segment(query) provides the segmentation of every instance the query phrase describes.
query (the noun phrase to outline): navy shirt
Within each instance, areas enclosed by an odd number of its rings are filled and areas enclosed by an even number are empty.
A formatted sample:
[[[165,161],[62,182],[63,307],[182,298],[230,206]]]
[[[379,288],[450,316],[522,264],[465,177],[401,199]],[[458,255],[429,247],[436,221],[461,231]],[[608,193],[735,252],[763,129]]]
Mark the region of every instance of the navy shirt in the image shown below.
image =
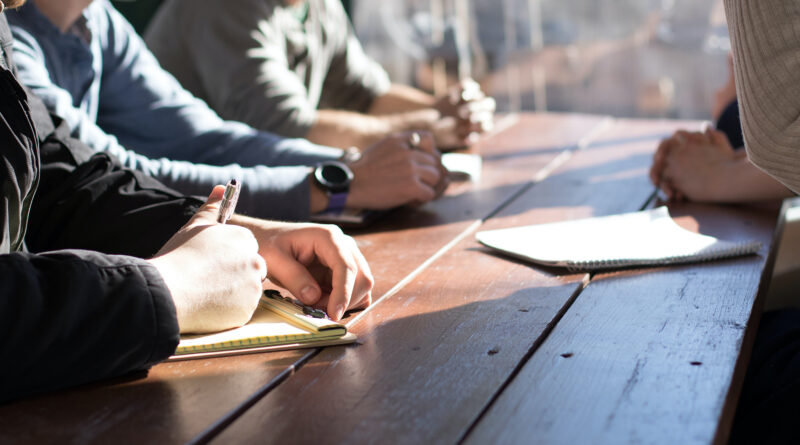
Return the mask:
[[[97,0],[85,9],[81,18],[66,32],[62,33],[30,2],[7,15],[15,37],[14,50],[20,80],[37,94],[54,113],[64,118],[75,136],[96,150],[116,155],[127,167],[144,172],[187,194],[207,195],[215,184],[223,184],[235,176],[244,183],[238,211],[256,216],[298,220],[309,218],[309,196],[308,165],[341,156],[341,150],[316,145],[301,139],[286,139],[220,118],[203,102],[184,90],[172,76],[163,70],[128,22],[105,0]]]

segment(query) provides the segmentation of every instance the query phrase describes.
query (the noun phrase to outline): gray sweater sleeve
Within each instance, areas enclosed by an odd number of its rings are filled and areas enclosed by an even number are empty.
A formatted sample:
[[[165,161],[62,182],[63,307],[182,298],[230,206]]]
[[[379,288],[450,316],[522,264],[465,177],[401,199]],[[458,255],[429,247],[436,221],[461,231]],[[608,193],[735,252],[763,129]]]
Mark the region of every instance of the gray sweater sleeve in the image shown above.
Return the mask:
[[[149,26],[146,39],[161,64],[197,95],[203,98],[224,118],[243,122],[254,127],[290,137],[304,137],[316,121],[316,105],[310,102],[304,80],[293,71],[288,60],[298,48],[289,47],[282,25],[283,14],[278,0],[239,0],[224,8],[219,8],[214,0],[167,1]],[[305,75],[312,77],[310,70]]]
[[[255,127],[291,137],[304,137],[315,123],[317,108],[335,108],[366,112],[375,97],[386,93],[390,85],[388,75],[379,65],[365,55],[353,32],[339,0],[311,0],[308,21],[303,26],[284,8],[282,0],[238,0],[222,9],[218,7],[215,0],[172,0],[165,3],[149,26],[145,38],[163,66],[172,73],[190,90],[204,99],[225,118],[241,121]],[[304,27],[317,30],[312,35]]]
[[[800,4],[794,1],[782,0],[724,0],[733,49],[736,85],[746,149],[751,162],[796,192],[800,192],[800,59],[797,54],[800,49]]]

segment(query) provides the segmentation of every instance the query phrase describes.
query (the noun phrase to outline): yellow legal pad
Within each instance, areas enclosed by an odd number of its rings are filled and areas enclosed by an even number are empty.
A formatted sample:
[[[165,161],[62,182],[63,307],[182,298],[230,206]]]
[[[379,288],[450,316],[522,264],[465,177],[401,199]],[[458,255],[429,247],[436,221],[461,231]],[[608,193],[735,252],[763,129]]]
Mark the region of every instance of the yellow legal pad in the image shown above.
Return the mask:
[[[175,353],[170,359],[176,360],[242,353],[264,352],[276,350],[314,347],[350,343],[356,341],[356,335],[347,332],[347,328],[343,324],[335,322],[327,318],[317,318],[305,314],[302,307],[285,299],[276,299],[266,295],[261,298],[258,307],[251,320],[245,326],[212,334],[182,335]]]

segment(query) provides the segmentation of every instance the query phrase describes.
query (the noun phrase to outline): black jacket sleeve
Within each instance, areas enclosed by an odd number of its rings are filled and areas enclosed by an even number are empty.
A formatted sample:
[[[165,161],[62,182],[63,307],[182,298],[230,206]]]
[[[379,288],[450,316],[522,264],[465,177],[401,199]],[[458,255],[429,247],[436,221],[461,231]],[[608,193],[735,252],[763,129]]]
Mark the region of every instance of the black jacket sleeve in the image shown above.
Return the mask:
[[[10,37],[4,15],[0,14],[0,135],[0,225],[0,402],[148,368],[174,352],[179,334],[174,305],[165,283],[154,267],[138,257],[150,257],[190,217],[201,202],[175,193],[153,180],[120,168],[116,160],[104,155],[94,155],[86,146],[70,138],[66,127],[47,113],[42,103],[21,88],[12,75],[13,63],[9,57]]]
[[[131,257],[113,256],[85,251],[60,251],[44,254],[14,253],[0,256],[0,342],[0,403],[32,394],[75,385],[146,368],[170,355],[178,343],[178,329],[173,302],[158,272],[145,261]]]
[[[123,168],[116,159],[105,154],[96,154],[84,144],[70,137],[68,127],[61,119],[50,114],[40,99],[28,92],[30,108],[40,142],[41,171],[39,187],[30,212],[26,242],[29,249],[38,252],[57,249],[75,248],[147,258],[153,256],[158,250],[198,209],[202,201],[173,191],[151,177]]]

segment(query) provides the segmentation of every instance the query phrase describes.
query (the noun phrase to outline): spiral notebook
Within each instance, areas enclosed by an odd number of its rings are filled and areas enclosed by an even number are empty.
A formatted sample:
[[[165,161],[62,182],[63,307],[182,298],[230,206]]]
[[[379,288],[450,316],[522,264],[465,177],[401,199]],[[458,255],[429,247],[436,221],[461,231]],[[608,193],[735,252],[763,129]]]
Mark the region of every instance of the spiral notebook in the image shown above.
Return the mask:
[[[548,266],[565,267],[572,271],[613,269],[636,266],[665,265],[707,261],[756,253],[761,249],[761,243],[756,241],[731,242],[692,232],[682,228],[673,221],[666,207],[662,206],[651,210],[601,217],[480,232],[476,234],[477,240],[486,246],[517,258]]]
[[[244,326],[212,334],[182,335],[175,353],[170,359],[174,360],[236,354],[315,347],[351,343],[357,339],[355,335],[348,332],[345,325],[332,321],[321,311],[299,304],[294,300],[282,297],[277,291],[267,290],[263,295],[258,307],[251,320]]]

